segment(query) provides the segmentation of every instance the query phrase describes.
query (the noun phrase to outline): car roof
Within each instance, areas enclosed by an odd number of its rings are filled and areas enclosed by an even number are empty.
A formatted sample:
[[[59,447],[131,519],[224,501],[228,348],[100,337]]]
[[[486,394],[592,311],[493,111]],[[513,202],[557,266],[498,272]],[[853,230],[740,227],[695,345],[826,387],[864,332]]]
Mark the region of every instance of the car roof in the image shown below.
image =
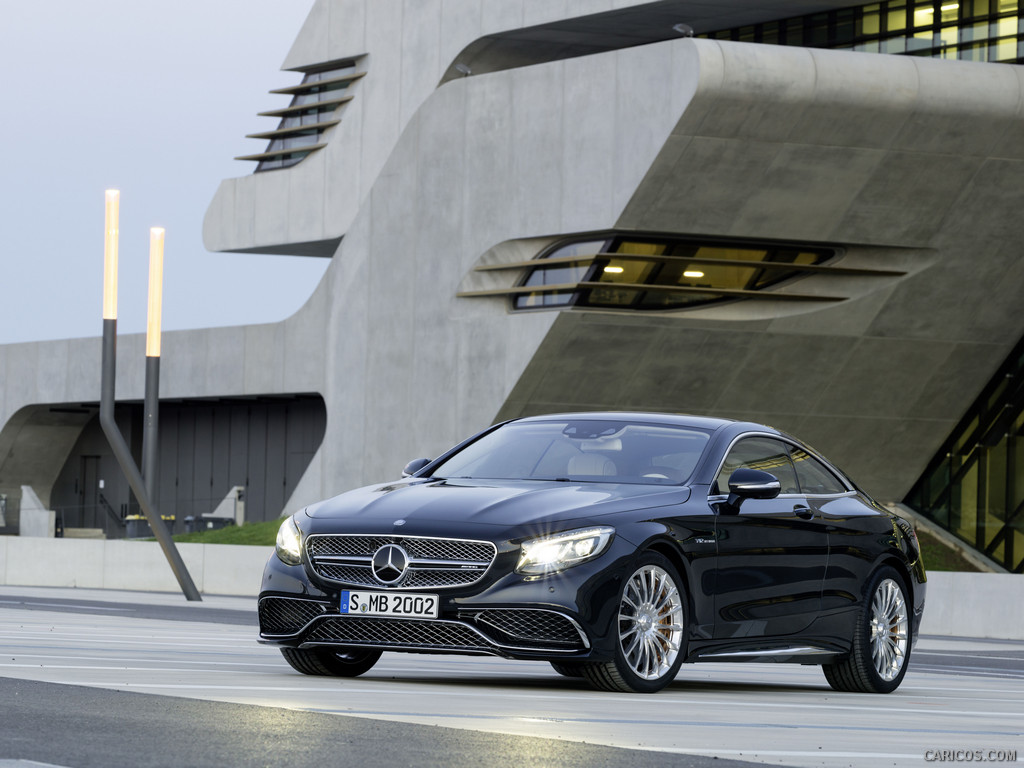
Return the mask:
[[[761,424],[737,421],[732,419],[690,415],[650,412],[610,412],[600,411],[545,414],[514,420],[520,422],[532,422],[555,421],[571,419],[576,420],[582,419],[604,421],[629,422],[638,422],[690,427],[711,431],[716,431],[725,427],[734,427],[741,431],[753,430],[777,433],[775,429]]]

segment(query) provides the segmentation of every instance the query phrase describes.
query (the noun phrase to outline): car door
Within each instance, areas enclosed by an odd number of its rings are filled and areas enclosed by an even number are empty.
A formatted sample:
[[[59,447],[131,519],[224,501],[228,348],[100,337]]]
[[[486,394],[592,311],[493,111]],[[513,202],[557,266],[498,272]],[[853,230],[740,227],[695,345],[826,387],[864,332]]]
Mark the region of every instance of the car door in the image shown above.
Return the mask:
[[[819,513],[815,513],[801,491],[787,442],[767,436],[742,437],[731,446],[711,489],[713,506],[717,509],[716,526],[717,560],[715,587],[715,638],[789,635],[802,630],[815,620],[821,609],[822,586],[828,558],[828,536]],[[779,479],[782,492],[774,499],[745,499],[737,511],[726,506],[724,494],[728,494],[728,478],[735,470],[743,467],[770,472]]]
[[[845,609],[855,609],[861,595],[864,584],[875,565],[872,553],[876,551],[878,536],[886,534],[891,527],[886,516],[871,506],[865,498],[822,461],[801,448],[793,446],[791,452],[799,482],[810,506],[829,533],[829,558],[822,598],[822,610],[827,612]]]

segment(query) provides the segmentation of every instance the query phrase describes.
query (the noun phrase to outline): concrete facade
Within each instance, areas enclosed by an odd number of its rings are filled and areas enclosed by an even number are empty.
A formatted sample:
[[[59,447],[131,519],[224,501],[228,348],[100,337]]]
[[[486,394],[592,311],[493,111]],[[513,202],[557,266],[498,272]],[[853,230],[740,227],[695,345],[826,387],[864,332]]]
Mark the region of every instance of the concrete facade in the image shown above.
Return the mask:
[[[323,149],[293,167],[222,182],[204,221],[204,239],[211,250],[280,251],[341,239],[321,284],[295,316],[275,324],[165,334],[161,395],[173,399],[318,392],[327,408],[327,434],[282,512],[362,484],[392,477],[414,456],[432,456],[497,419],[560,409],[652,409],[761,420],[809,440],[882,501],[900,500],[1021,335],[1020,184],[1024,163],[1024,75],[1019,67],[703,40],[643,31],[664,13],[694,16],[700,4],[683,2],[318,0],[283,66],[292,70],[350,58],[366,71]],[[459,297],[459,291],[514,282],[516,273],[475,273],[480,264],[525,261],[562,236],[612,231],[811,242],[839,247],[842,266],[900,270],[901,277],[817,275],[774,290],[842,296],[841,302],[739,301],[658,314],[571,310],[513,312],[505,298]],[[84,339],[0,347],[0,491],[28,482],[44,502],[85,417],[51,410],[50,405],[95,402],[99,388],[99,341]],[[119,365],[118,399],[142,399],[142,365]],[[586,56],[538,42],[552,26],[592,47]],[[121,360],[142,360],[142,337],[120,339]],[[765,3],[722,4],[749,14]],[[470,75],[452,77],[454,65],[467,62]]]

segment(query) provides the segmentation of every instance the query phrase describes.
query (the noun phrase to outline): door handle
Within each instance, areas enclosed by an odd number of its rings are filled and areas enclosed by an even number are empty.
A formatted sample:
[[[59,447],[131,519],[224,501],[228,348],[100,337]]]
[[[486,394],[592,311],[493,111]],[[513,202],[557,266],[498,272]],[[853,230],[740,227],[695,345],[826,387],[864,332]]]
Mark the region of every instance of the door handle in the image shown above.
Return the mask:
[[[813,510],[808,507],[802,506],[796,506],[793,510],[796,515],[802,519],[806,520],[810,520],[814,515]]]

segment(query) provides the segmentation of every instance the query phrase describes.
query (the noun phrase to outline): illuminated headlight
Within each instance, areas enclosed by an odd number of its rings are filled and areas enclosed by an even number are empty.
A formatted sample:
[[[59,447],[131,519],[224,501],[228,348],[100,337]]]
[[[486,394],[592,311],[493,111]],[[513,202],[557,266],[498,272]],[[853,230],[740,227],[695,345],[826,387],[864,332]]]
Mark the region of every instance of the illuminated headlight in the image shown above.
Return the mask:
[[[558,535],[525,541],[522,545],[522,552],[515,570],[519,573],[529,575],[537,575],[557,572],[594,558],[604,551],[614,535],[614,527],[596,527],[566,532]]]
[[[282,524],[279,529],[276,540],[276,554],[281,561],[288,565],[301,565],[301,548],[302,542],[301,533],[293,517],[289,516]]]

